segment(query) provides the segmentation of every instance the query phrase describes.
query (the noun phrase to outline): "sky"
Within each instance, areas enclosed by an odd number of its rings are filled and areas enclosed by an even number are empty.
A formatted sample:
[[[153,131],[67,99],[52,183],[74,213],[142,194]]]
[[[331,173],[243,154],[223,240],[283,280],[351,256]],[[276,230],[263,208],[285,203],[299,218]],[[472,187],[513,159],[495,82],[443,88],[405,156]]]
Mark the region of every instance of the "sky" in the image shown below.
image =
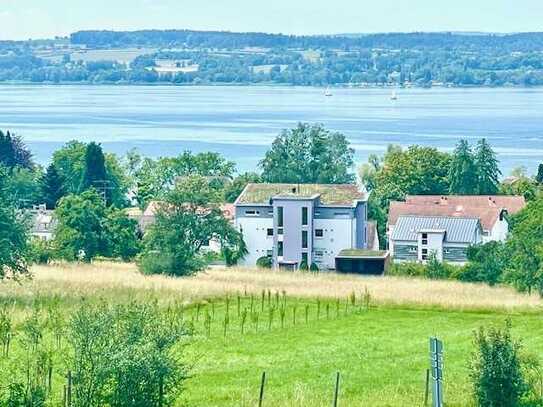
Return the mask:
[[[252,31],[292,34],[324,34],[427,31],[469,31],[502,32],[543,31],[543,0],[324,0],[125,0],[0,0],[0,40],[39,38],[48,38],[67,35],[72,32],[85,29],[102,29],[131,30],[149,28],[164,29],[169,28],[207,30]]]

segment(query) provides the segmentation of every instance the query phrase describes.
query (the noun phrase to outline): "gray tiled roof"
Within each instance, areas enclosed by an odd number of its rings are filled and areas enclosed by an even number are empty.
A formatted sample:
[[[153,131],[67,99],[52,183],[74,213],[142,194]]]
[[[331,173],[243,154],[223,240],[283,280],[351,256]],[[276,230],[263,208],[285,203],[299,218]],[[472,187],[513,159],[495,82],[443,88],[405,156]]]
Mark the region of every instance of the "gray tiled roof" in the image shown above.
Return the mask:
[[[441,230],[445,230],[445,242],[454,243],[475,243],[474,238],[476,230],[480,229],[480,223],[477,218],[437,217],[413,216],[400,216],[393,229],[391,239],[403,241],[414,241],[418,238],[417,233],[422,231]]]

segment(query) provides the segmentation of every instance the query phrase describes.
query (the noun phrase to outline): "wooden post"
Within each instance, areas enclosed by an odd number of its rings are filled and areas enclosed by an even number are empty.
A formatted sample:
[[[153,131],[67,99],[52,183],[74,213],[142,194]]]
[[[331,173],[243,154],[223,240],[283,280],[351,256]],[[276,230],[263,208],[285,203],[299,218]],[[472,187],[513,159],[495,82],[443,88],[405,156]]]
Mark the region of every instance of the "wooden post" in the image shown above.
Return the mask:
[[[336,375],[335,388],[333,404],[333,407],[337,407],[338,405],[339,388],[340,380],[340,372],[337,372]]]
[[[429,394],[430,376],[430,369],[426,369],[426,376],[425,387],[424,406],[427,406],[428,402]]]
[[[67,397],[67,406],[70,407],[72,406],[72,375],[71,371],[68,371],[68,376]]]
[[[264,394],[264,390],[266,377],[266,373],[265,370],[262,374],[261,381],[259,397],[259,400],[258,407],[262,407],[263,403]]]

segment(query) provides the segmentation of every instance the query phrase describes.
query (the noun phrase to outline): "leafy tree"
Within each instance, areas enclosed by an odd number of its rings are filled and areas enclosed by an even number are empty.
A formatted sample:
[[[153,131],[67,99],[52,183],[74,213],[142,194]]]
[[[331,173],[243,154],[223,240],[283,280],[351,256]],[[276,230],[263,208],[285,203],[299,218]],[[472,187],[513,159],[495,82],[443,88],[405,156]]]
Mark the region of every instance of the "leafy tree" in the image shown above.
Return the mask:
[[[450,193],[455,194],[459,194],[470,195],[478,193],[478,173],[477,168],[471,148],[466,140],[460,140],[455,149],[452,159],[449,171],[449,175]]]
[[[220,199],[220,195],[217,190],[211,187],[207,179],[200,176],[190,176],[177,184],[174,190],[167,195],[165,201],[156,215],[155,223],[151,226],[144,238],[144,248],[140,261],[140,266],[145,273],[158,273],[174,275],[190,275],[202,269],[205,265],[202,249],[213,239],[219,240],[224,248],[232,252],[243,250],[240,232],[235,231],[228,221],[224,217],[217,203]]]
[[[504,277],[506,281],[513,284],[518,290],[531,292],[534,288],[543,296],[543,198],[539,198],[531,202],[519,213],[512,217],[511,228],[511,232],[506,247],[508,260],[508,264]]]
[[[9,277],[16,278],[28,272],[27,264],[28,246],[27,248],[28,236],[28,228],[25,220],[15,208],[12,203],[6,195],[4,186],[7,176],[7,171],[0,166],[0,280]]]
[[[478,141],[474,158],[474,162],[477,169],[478,187],[478,193],[482,195],[493,195],[497,193],[499,188],[499,178],[501,173],[496,155],[487,141],[484,138]]]
[[[42,202],[46,204],[47,208],[51,209],[55,208],[58,202],[64,195],[64,188],[63,181],[61,177],[54,164],[50,164],[47,168],[40,181],[41,196]]]
[[[521,345],[511,337],[510,329],[512,324],[508,320],[503,330],[492,328],[488,330],[481,328],[475,335],[474,342],[476,349],[472,356],[470,377],[473,383],[473,391],[478,406],[485,407],[519,407],[522,397],[527,393],[528,387],[522,372],[521,355]]]
[[[224,196],[226,202],[233,203],[237,199],[244,189],[249,183],[261,183],[261,176],[253,172],[247,172],[238,176],[230,183],[225,186]]]
[[[468,263],[460,275],[460,279],[464,281],[481,282],[485,282],[492,286],[499,283],[502,279],[503,272],[507,266],[507,254],[504,243],[492,241],[482,245],[478,245],[469,247],[467,253]]]
[[[125,261],[131,260],[139,253],[140,247],[140,240],[138,234],[138,227],[137,223],[134,219],[130,219],[123,210],[108,208],[103,225],[106,243],[104,255],[108,257],[119,258]]]
[[[38,168],[33,169],[29,169],[18,166],[7,170],[8,177],[5,184],[6,192],[17,206],[21,208],[28,208],[37,203],[40,198],[40,192],[39,183],[41,176],[41,174]]]
[[[187,368],[181,358],[181,341],[190,334],[179,315],[172,315],[160,310],[157,304],[134,304],[109,306],[102,303],[97,305],[89,304],[80,307],[70,321],[68,336],[73,353],[69,361],[73,374],[74,389],[72,402],[74,407],[99,406],[169,406],[173,405],[187,376]]]
[[[67,194],[77,194],[83,191],[86,186],[84,179],[87,166],[86,162],[87,144],[76,141],[70,141],[60,149],[54,152],[52,165],[53,164],[63,182],[63,191]],[[104,154],[104,162],[106,174],[104,179],[107,181],[107,201],[117,207],[123,207],[126,202],[126,197],[129,182],[124,168],[120,163],[116,155],[112,154]],[[95,145],[92,149],[99,155],[96,147],[101,149],[100,145]],[[96,181],[98,176],[104,175],[95,173]],[[92,185],[96,187],[100,185]]]
[[[176,183],[186,177],[197,175],[208,178],[211,186],[218,190],[222,189],[227,185],[235,170],[235,164],[216,153],[206,153],[192,154],[188,150],[176,157],[160,158],[156,160],[148,158],[143,159],[133,152],[128,159],[130,170],[136,182],[138,203],[143,207],[151,200],[160,200],[174,188]]]
[[[32,158],[32,154],[23,142],[20,136],[13,135],[9,131],[4,133],[0,130],[0,164],[10,168],[16,167],[16,166],[28,169],[33,169],[34,165]]]
[[[62,198],[59,203],[55,211],[55,216],[58,222],[55,234],[55,245],[60,256],[67,260],[75,260],[81,257],[85,261],[89,262],[99,254],[104,253],[105,241],[105,236],[103,226],[103,221],[105,217],[106,208],[102,198],[94,189],[90,189],[79,195],[69,195]]]
[[[95,142],[91,142],[86,146],[85,157],[85,164],[81,188],[79,189],[82,191],[92,188],[99,189],[107,180],[105,162],[105,158],[101,146]]]
[[[353,165],[353,158],[354,152],[343,134],[327,130],[321,125],[314,125],[299,123],[296,128],[283,131],[274,141],[271,149],[266,153],[265,157],[259,164],[262,172],[264,182],[290,183],[316,183],[337,184],[354,182],[354,176],[350,171]]]

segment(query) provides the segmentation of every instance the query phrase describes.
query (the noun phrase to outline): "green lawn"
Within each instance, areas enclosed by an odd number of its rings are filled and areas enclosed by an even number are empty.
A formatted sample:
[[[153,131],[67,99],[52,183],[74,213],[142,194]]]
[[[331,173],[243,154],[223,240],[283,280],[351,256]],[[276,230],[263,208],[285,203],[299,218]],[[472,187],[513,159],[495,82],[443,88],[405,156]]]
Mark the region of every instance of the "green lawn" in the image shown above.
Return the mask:
[[[518,296],[516,312],[483,310],[475,302],[470,311],[451,310],[428,301],[427,305],[395,305],[378,301],[377,287],[374,282],[367,297],[358,289],[353,305],[352,294],[338,299],[325,295],[347,280],[323,277],[317,280],[323,289],[320,299],[287,297],[277,284],[282,281],[309,286],[317,276],[259,272],[210,272],[191,279],[180,280],[143,276],[124,266],[106,265],[103,270],[83,267],[80,271],[50,268],[39,269],[33,282],[0,285],[0,307],[12,314],[16,328],[20,330],[22,320],[37,309],[43,322],[47,317],[48,307],[57,302],[66,322],[83,299],[88,303],[102,299],[110,303],[142,302],[158,300],[162,308],[182,300],[188,304],[177,316],[193,327],[194,335],[185,348],[185,359],[192,367],[190,376],[176,406],[256,406],[262,371],[268,373],[263,406],[331,406],[336,371],[341,373],[340,406],[415,406],[422,405],[426,370],[429,365],[429,337],[436,335],[445,342],[445,399],[448,406],[470,406],[471,400],[468,365],[472,348],[473,331],[481,326],[502,325],[508,317],[513,321],[513,337],[522,339],[525,349],[543,359],[542,323],[539,306],[529,307],[528,298]],[[24,377],[26,355],[21,345],[22,333],[17,331],[8,358],[0,357],[0,389],[14,377]],[[50,332],[42,339],[52,349],[54,362],[52,400],[47,406],[60,406],[66,371],[66,348],[57,348]],[[387,285],[399,290],[408,286],[415,293],[425,285],[415,280],[411,286],[403,280],[388,278]],[[495,294],[481,287],[467,285],[453,288],[459,297],[465,287],[474,296]],[[227,305],[228,297],[229,322],[224,336],[224,323]],[[441,284],[435,284],[442,294],[452,296]],[[239,293],[232,288],[245,286],[249,294]],[[241,334],[241,323],[245,309],[248,315]],[[262,298],[262,287],[271,287]],[[270,309],[274,309],[270,327]],[[280,319],[284,308],[283,325]],[[221,293],[215,283],[224,289]]]
[[[445,393],[448,406],[468,406],[471,400],[468,367],[472,345],[473,331],[482,325],[503,324],[508,314],[381,308],[345,313],[342,309],[338,319],[333,303],[328,321],[323,312],[319,321],[312,319],[306,325],[303,317],[294,327],[291,320],[283,330],[278,325],[268,331],[267,326],[259,328],[258,334],[252,329],[242,337],[237,326],[225,341],[219,325],[209,339],[200,337],[190,348],[195,364],[192,379],[188,382],[184,399],[188,405],[205,406],[254,406],[258,397],[261,373],[265,370],[268,376],[265,394],[265,406],[329,406],[332,400],[335,371],[342,374],[340,397],[343,406],[410,406],[423,404],[425,371],[429,364],[428,343],[429,336],[436,335],[445,342]],[[541,317],[534,314],[515,314],[510,316],[513,321],[515,337],[523,338],[525,346],[542,356]]]

